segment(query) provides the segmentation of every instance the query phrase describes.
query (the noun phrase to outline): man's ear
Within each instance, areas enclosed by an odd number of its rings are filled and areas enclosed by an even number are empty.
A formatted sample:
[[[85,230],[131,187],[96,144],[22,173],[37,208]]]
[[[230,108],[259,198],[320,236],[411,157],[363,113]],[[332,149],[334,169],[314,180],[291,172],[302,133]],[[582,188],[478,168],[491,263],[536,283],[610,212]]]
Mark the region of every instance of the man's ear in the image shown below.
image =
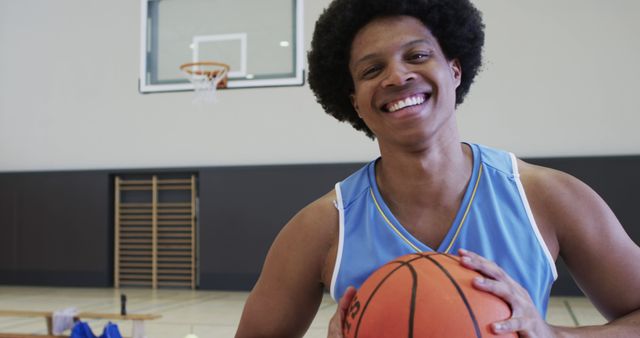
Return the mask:
[[[456,88],[460,85],[461,81],[462,69],[460,63],[458,59],[454,59],[450,61],[449,60],[449,64],[455,85]]]

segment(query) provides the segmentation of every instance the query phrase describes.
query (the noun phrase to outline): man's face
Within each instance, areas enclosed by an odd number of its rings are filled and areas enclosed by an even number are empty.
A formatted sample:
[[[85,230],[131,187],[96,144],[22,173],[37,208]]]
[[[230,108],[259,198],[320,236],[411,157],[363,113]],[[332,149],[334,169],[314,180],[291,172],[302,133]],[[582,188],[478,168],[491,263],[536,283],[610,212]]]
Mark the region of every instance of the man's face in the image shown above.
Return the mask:
[[[419,138],[431,137],[439,131],[444,124],[451,120],[455,109],[455,91],[460,82],[461,71],[457,60],[448,61],[444,55],[437,40],[425,26],[417,18],[406,16],[392,16],[373,20],[361,29],[356,35],[352,43],[349,67],[355,88],[351,98],[355,109],[380,142],[391,140],[406,142],[417,142]]]

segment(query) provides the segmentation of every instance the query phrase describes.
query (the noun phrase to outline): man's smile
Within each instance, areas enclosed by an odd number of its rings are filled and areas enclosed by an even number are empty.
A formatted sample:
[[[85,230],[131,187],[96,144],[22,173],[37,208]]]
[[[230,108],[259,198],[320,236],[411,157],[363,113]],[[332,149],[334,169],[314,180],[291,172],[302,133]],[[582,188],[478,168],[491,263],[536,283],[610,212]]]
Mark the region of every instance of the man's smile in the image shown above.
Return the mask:
[[[383,105],[382,109],[383,111],[392,113],[404,108],[418,105],[422,104],[430,98],[430,93],[421,93],[419,94],[413,95],[400,99],[392,101]]]

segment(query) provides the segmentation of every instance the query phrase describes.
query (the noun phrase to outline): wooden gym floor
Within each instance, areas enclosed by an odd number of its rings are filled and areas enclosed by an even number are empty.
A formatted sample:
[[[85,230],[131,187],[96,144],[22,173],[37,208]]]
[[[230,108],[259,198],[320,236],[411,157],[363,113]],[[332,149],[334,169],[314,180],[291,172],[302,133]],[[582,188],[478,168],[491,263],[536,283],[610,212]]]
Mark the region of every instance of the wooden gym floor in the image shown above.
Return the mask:
[[[196,334],[199,338],[233,337],[248,292],[240,292],[173,290],[124,289],[102,288],[65,288],[0,286],[0,310],[16,310],[49,311],[71,307],[75,307],[81,311],[109,313],[120,313],[120,293],[127,294],[127,308],[129,313],[154,313],[161,314],[162,318],[145,322],[145,331],[148,338],[181,338],[190,333]],[[600,324],[606,322],[587,299],[578,297],[553,297],[550,302],[547,320],[551,323],[568,326]],[[46,327],[44,319],[36,318],[20,318],[0,317],[0,333],[17,333],[46,334]],[[331,298],[326,296],[312,325],[305,338],[325,338],[327,324],[335,309],[335,304]],[[96,335],[101,335],[106,320],[87,320]],[[132,328],[129,321],[116,321],[123,336],[130,336]]]

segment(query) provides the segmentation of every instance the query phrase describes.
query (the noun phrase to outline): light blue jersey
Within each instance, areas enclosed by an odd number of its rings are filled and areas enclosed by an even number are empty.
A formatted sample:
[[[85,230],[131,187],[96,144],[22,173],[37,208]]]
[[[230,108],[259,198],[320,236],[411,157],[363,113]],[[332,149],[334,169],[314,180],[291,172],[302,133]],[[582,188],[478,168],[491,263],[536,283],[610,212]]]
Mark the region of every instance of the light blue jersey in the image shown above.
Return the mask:
[[[432,251],[456,254],[460,247],[477,253],[495,262],[527,290],[541,315],[545,316],[551,287],[558,274],[552,256],[543,240],[533,217],[519,177],[516,158],[513,154],[470,143],[473,154],[473,172],[459,210],[447,234],[438,248],[430,248],[411,235],[398,221],[390,211],[378,190],[375,177],[375,160],[335,186],[339,216],[339,245],[330,289],[333,299],[338,300],[350,285],[358,288],[371,273],[389,261],[399,256],[415,252]]]

